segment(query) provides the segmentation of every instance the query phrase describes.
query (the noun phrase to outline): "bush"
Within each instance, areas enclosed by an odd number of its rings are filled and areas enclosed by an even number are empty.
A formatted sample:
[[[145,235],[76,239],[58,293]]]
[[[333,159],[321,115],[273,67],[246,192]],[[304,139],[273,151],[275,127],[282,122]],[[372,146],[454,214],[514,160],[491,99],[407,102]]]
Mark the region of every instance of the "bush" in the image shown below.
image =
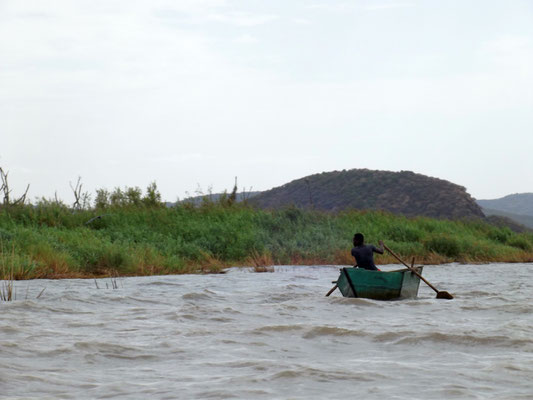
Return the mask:
[[[451,258],[458,257],[461,253],[461,247],[459,241],[455,238],[450,235],[446,234],[434,234],[424,241],[424,247],[428,250]]]
[[[473,238],[474,239],[462,241],[462,252],[465,259],[470,260],[477,260],[481,261],[494,259],[498,257],[498,254],[501,254],[503,249],[501,244],[495,244],[488,240],[480,240]]]
[[[0,255],[0,279],[6,279],[10,274],[14,280],[31,278],[36,270],[37,263],[28,256],[13,253],[3,252]]]
[[[421,240],[422,236],[422,232],[418,229],[410,226],[405,222],[402,224],[395,225],[397,224],[390,225],[385,229],[384,234],[387,239],[392,240],[398,242],[417,242]]]
[[[511,230],[507,228],[503,228],[501,229],[494,229],[490,231],[487,235],[489,239],[499,243],[503,243],[503,244],[507,243],[508,240],[513,234]]]
[[[405,257],[410,257],[414,256],[421,257],[425,254],[426,250],[423,244],[419,242],[414,242],[410,243],[406,242],[394,242],[388,244],[394,251],[401,255]]]
[[[0,242],[3,243],[9,241],[13,238],[13,234],[6,229],[4,229],[0,228]]]
[[[518,235],[514,235],[507,240],[507,244],[510,246],[526,251],[532,251],[533,247],[530,241],[528,241],[525,237]]]
[[[294,207],[286,207],[279,215],[283,218],[287,218],[290,222],[295,223],[299,222],[303,217],[304,213],[302,209]]]
[[[350,251],[353,234],[358,231],[364,234],[367,242],[375,244],[381,238],[407,260],[416,255],[417,261],[514,261],[530,259],[533,246],[533,235],[515,234],[504,228],[497,228],[479,221],[453,221],[424,218],[408,218],[382,212],[364,211],[344,211],[340,213],[327,213],[290,207],[275,211],[257,210],[237,203],[230,205],[211,203],[207,206],[178,205],[172,208],[155,206],[159,202],[155,186],[151,190],[150,208],[145,203],[137,207],[130,203],[138,202],[138,191],[131,191],[128,203],[122,207],[105,204],[105,193],[100,196],[105,210],[73,210],[58,202],[42,200],[37,206],[23,206],[0,211],[0,242],[11,258],[8,264],[16,266],[19,276],[32,277],[103,274],[115,271],[120,274],[144,274],[197,271],[199,266],[244,264],[258,255],[267,255],[270,263],[312,263],[323,264],[351,262]]]

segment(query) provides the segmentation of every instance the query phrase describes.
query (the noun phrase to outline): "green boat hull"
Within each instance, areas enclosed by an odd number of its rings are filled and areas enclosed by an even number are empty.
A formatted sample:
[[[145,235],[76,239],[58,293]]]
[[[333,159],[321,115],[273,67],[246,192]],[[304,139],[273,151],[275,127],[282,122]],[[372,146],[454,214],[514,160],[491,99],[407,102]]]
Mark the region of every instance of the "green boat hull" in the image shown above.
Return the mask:
[[[344,297],[350,297],[367,298],[379,300],[387,300],[407,298],[413,298],[417,296],[420,283],[420,278],[413,273],[408,268],[400,270],[387,272],[373,271],[357,268],[342,268],[337,283],[339,289]],[[417,273],[422,274],[423,266],[416,267]]]

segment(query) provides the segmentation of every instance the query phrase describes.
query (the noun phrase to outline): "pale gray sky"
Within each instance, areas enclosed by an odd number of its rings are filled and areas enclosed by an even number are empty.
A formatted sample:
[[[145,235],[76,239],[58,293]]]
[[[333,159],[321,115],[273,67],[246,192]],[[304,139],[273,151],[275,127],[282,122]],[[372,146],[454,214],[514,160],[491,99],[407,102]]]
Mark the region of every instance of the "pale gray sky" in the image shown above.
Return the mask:
[[[324,171],[358,168],[400,171],[409,170],[462,184],[476,198],[494,198],[517,192],[533,192],[533,0],[444,0],[313,0],[174,0],[0,0],[0,165],[9,170],[15,196],[30,182],[30,197],[52,197],[56,191],[64,200],[71,201],[69,183],[81,176],[87,190],[131,186],[145,187],[155,179],[165,200],[172,201],[198,188],[231,189],[235,175],[243,186],[262,191],[303,176]]]

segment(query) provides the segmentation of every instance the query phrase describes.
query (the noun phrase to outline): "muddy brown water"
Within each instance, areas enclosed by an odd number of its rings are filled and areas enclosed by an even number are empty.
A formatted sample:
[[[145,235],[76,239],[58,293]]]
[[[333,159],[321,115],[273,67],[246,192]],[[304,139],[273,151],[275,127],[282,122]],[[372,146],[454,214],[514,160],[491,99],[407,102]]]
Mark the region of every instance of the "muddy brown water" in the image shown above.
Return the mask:
[[[98,290],[93,280],[16,281],[17,301],[0,303],[0,398],[19,399],[37,398],[42,399],[325,399],[355,398],[376,399],[533,399],[533,264],[451,265],[425,267],[424,276],[440,290],[447,290],[455,296],[455,300],[437,300],[432,290],[421,283],[418,299],[389,302],[341,298],[338,290],[329,297],[324,297],[338,275],[338,266],[277,267],[273,273],[253,273],[245,269],[231,269],[225,275],[118,278],[118,289],[114,290],[109,279],[98,280]],[[35,299],[44,286],[45,290],[41,298]]]

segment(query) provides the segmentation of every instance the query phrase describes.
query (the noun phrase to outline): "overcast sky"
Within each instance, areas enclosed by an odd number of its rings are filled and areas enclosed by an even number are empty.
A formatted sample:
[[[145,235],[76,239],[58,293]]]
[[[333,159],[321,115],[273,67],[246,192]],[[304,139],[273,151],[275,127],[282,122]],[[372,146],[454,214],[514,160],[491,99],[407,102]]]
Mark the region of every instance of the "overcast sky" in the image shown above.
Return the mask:
[[[363,168],[398,171],[408,170],[448,180],[463,186],[477,199],[496,198],[512,193],[533,191],[533,0],[513,0],[425,0],[242,0],[0,0],[0,166],[9,171],[14,196],[21,193],[28,182],[30,198],[58,195],[70,203],[73,197],[68,184],[81,176],[87,190],[131,186],[145,187],[155,179],[165,200],[172,201],[198,189],[218,191],[231,188],[236,175],[240,186],[262,191],[310,174],[341,169]]]

